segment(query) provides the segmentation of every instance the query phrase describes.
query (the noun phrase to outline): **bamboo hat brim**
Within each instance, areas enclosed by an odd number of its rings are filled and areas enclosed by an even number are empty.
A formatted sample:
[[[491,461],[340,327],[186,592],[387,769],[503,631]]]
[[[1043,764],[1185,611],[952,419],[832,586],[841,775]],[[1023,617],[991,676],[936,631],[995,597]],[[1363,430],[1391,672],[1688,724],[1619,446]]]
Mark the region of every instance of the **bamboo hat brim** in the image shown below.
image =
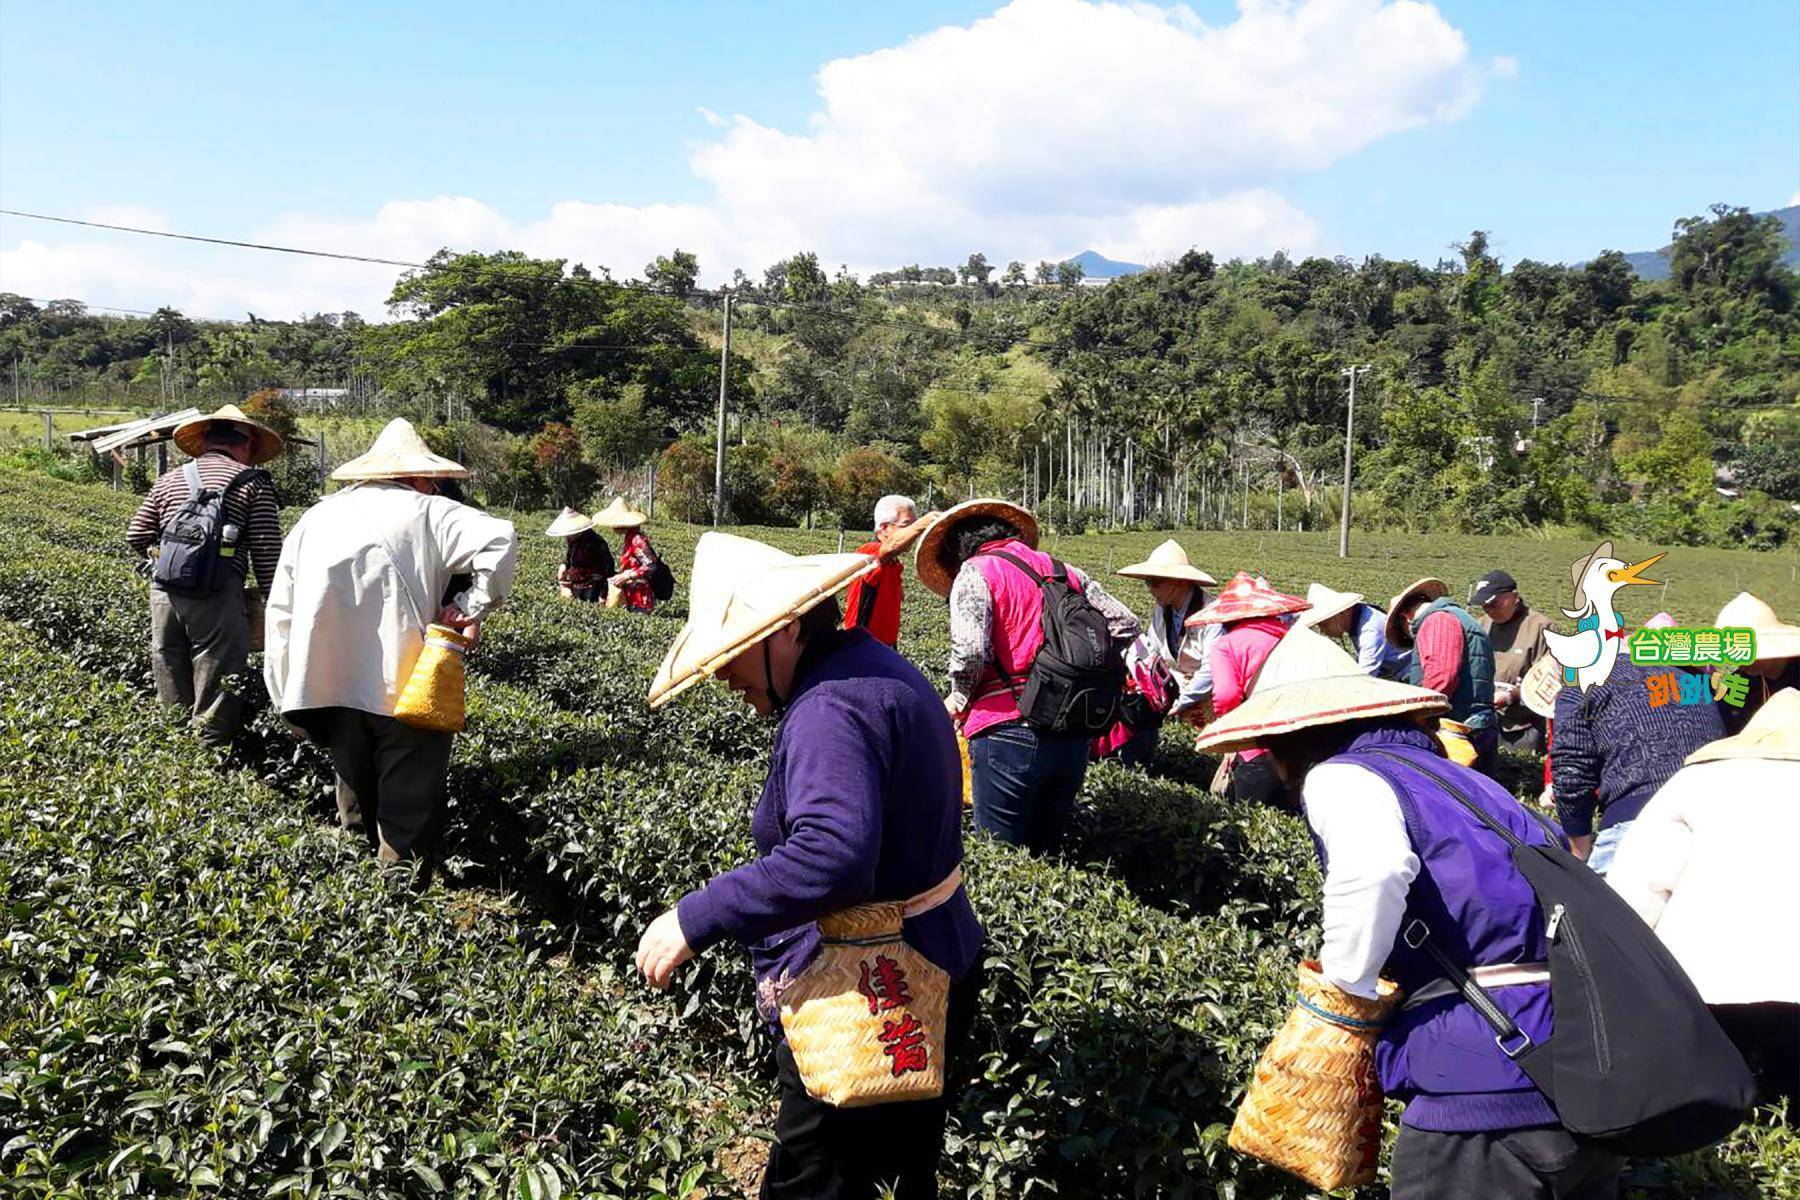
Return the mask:
[[[958,526],[972,519],[983,517],[997,517],[1008,522],[1019,530],[1020,540],[1033,549],[1038,546],[1039,528],[1035,517],[1024,508],[1002,499],[976,499],[961,503],[944,512],[919,539],[915,556],[915,569],[921,582],[936,595],[948,597],[960,564],[950,561],[948,539]]]
[[[611,529],[637,528],[643,526],[648,520],[646,514],[630,508],[621,495],[614,498],[607,508],[595,514],[591,520],[594,525]]]
[[[1750,593],[1742,591],[1721,609],[1715,622],[1715,628],[1748,627],[1755,631],[1755,661],[1800,657],[1800,627],[1782,621],[1771,605]]]
[[[440,478],[465,479],[469,477],[468,468],[432,452],[410,422],[402,418],[395,418],[386,425],[366,453],[343,464],[332,473],[332,480],[347,482],[413,478]]]
[[[250,463],[259,464],[273,460],[282,453],[285,440],[271,429],[251,419],[236,406],[227,404],[212,413],[188,419],[176,426],[171,436],[178,448],[191,457],[197,458],[206,452],[205,441],[207,431],[215,424],[229,424],[249,437],[251,445]]]
[[[545,531],[545,536],[556,538],[566,538],[592,529],[593,521],[588,515],[572,508],[565,507]]]
[[[1312,607],[1298,618],[1299,623],[1314,627],[1353,608],[1364,601],[1365,597],[1360,593],[1338,591],[1317,583],[1311,583],[1308,588],[1306,598]]]
[[[1752,717],[1740,734],[1714,741],[1693,752],[1684,760],[1687,764],[1734,759],[1800,761],[1800,690],[1785,688],[1774,693]]]
[[[1253,748],[1268,738],[1309,728],[1384,717],[1436,714],[1449,710],[1449,699],[1435,691],[1366,675],[1352,658],[1334,642],[1308,627],[1298,625],[1288,630],[1268,656],[1245,702],[1204,729],[1195,748],[1215,753]]]
[[[689,589],[690,616],[672,643],[651,684],[647,698],[651,708],[660,707],[853,582],[878,568],[877,558],[861,554],[793,555],[751,539],[709,530],[697,543]]]
[[[1121,576],[1144,579],[1170,579],[1205,585],[1214,585],[1217,581],[1204,571],[1192,565],[1187,554],[1177,541],[1169,539],[1157,546],[1145,561],[1121,568],[1115,573]]]
[[[1411,648],[1414,641],[1409,623],[1403,611],[1404,607],[1416,599],[1435,600],[1449,594],[1448,585],[1442,580],[1435,577],[1425,577],[1415,581],[1395,596],[1389,605],[1385,628],[1385,638],[1389,645],[1404,649]]]
[[[884,551],[891,558],[912,547],[914,543],[928,531],[943,516],[941,512],[933,511],[918,516],[912,524],[891,534]]]

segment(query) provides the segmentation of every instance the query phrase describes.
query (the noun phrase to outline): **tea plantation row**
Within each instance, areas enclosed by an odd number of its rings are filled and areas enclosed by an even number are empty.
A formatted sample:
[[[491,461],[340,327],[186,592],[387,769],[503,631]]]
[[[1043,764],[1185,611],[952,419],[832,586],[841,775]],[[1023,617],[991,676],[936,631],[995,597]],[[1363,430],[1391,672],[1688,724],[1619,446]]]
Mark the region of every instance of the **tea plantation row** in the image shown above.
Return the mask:
[[[1297,1196],[1303,1190],[1223,1150],[1223,1127],[1256,1052],[1286,1010],[1291,964],[1315,924],[1317,878],[1298,822],[1204,797],[1190,785],[1211,767],[1170,738],[1174,778],[1152,779],[1106,767],[1091,773],[1075,842],[1065,863],[1041,863],[977,838],[970,845],[971,892],[991,939],[980,1074],[952,1130],[948,1172],[973,1194]],[[652,714],[641,700],[648,676],[678,624],[679,607],[649,619],[557,602],[548,584],[557,544],[527,537],[520,587],[473,662],[470,732],[458,739],[450,848],[465,883],[504,887],[546,923],[529,941],[557,944],[577,968],[616,981],[642,924],[684,890],[748,853],[747,814],[760,780],[769,731],[715,689],[702,689],[673,709]],[[0,620],[19,622],[92,672],[143,683],[145,594],[117,547],[128,498],[21,476],[0,481]],[[766,1048],[749,1015],[747,970],[733,955],[715,952],[683,980],[656,1033],[656,1052],[691,1066],[727,1108],[767,1101]],[[279,785],[289,817],[318,826],[325,779],[318,759],[275,730],[264,715],[251,754],[259,774]],[[1683,1185],[1782,1169],[1792,1134],[1778,1127],[1738,1139],[1728,1157],[1709,1156],[1660,1170]],[[903,647],[941,671],[943,609],[932,597],[909,603]],[[659,544],[681,570],[693,531],[658,531]],[[634,1079],[661,1087],[659,1058],[638,1056]],[[341,853],[319,869],[345,870]]]

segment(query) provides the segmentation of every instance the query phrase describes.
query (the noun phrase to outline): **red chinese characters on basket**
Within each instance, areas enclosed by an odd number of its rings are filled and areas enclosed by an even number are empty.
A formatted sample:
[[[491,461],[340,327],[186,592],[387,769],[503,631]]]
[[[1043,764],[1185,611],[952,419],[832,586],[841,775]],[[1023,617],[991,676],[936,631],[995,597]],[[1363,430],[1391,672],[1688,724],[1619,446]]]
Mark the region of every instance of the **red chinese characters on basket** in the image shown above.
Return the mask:
[[[930,1067],[925,1025],[909,1013],[902,1012],[899,1019],[885,1021],[878,1038],[884,1047],[883,1053],[891,1059],[891,1075],[898,1077],[908,1072],[925,1072]],[[885,955],[878,955],[872,968],[866,960],[862,962],[858,991],[866,998],[871,1015],[903,1008],[913,1001],[902,967]]]
[[[912,999],[903,971],[894,960],[884,955],[877,955],[873,971],[865,959],[861,964],[861,978],[857,990],[866,997],[871,1015],[908,1005]]]

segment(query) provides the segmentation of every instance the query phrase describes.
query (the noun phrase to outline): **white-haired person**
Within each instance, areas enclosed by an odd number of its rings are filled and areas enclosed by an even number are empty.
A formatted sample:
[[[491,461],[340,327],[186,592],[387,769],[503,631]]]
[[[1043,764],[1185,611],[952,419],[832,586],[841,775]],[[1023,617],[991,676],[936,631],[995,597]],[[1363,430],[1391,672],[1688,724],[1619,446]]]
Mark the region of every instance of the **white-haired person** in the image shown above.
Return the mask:
[[[750,949],[759,1015],[775,1027],[779,1105],[761,1195],[767,1200],[814,1198],[926,1200],[935,1197],[951,1080],[969,1063],[965,1045],[979,999],[983,934],[962,884],[961,764],[952,726],[931,684],[913,664],[862,629],[841,629],[836,594],[873,567],[869,555],[794,556],[750,539],[709,531],[698,542],[690,588],[690,613],[650,686],[649,703],[661,706],[707,676],[721,678],[763,717],[777,717],[766,781],[750,821],[757,857],[690,892],[646,927],[636,953],[635,964],[651,985],[665,988],[681,963],[727,941]],[[886,1047],[867,1047],[885,1083],[915,1072],[942,1071],[947,1086],[936,1095],[839,1106],[814,1097],[806,1073],[817,1060],[798,1060],[780,1013],[829,936],[819,927],[875,917],[884,904],[907,946],[948,979],[911,977],[872,947],[862,986]],[[924,1028],[935,1014],[912,1002],[947,985],[940,1029]]]
[[[845,594],[844,609],[844,628],[865,628],[877,640],[896,647],[900,631],[904,570],[900,554],[925,527],[919,522],[914,501],[905,495],[889,494],[878,499],[873,512],[874,540],[859,546],[857,552],[877,558],[880,565],[876,571],[853,582]]]

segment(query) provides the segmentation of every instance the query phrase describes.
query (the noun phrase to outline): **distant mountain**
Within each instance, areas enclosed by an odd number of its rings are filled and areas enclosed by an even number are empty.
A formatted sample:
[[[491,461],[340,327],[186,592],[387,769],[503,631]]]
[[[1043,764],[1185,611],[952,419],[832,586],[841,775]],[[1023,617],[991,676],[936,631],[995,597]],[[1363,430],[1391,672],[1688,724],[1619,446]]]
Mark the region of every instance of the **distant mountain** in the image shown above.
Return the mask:
[[[1109,259],[1092,250],[1086,250],[1066,261],[1073,261],[1082,267],[1086,278],[1096,279],[1103,278],[1116,278],[1140,273],[1147,269],[1143,265]]]
[[[1640,278],[1647,280],[1661,280],[1669,277],[1669,246],[1657,251],[1642,251],[1625,254],[1626,259]],[[1791,269],[1800,270],[1800,204],[1773,211],[1770,215],[1780,218],[1789,249],[1783,260]]]

